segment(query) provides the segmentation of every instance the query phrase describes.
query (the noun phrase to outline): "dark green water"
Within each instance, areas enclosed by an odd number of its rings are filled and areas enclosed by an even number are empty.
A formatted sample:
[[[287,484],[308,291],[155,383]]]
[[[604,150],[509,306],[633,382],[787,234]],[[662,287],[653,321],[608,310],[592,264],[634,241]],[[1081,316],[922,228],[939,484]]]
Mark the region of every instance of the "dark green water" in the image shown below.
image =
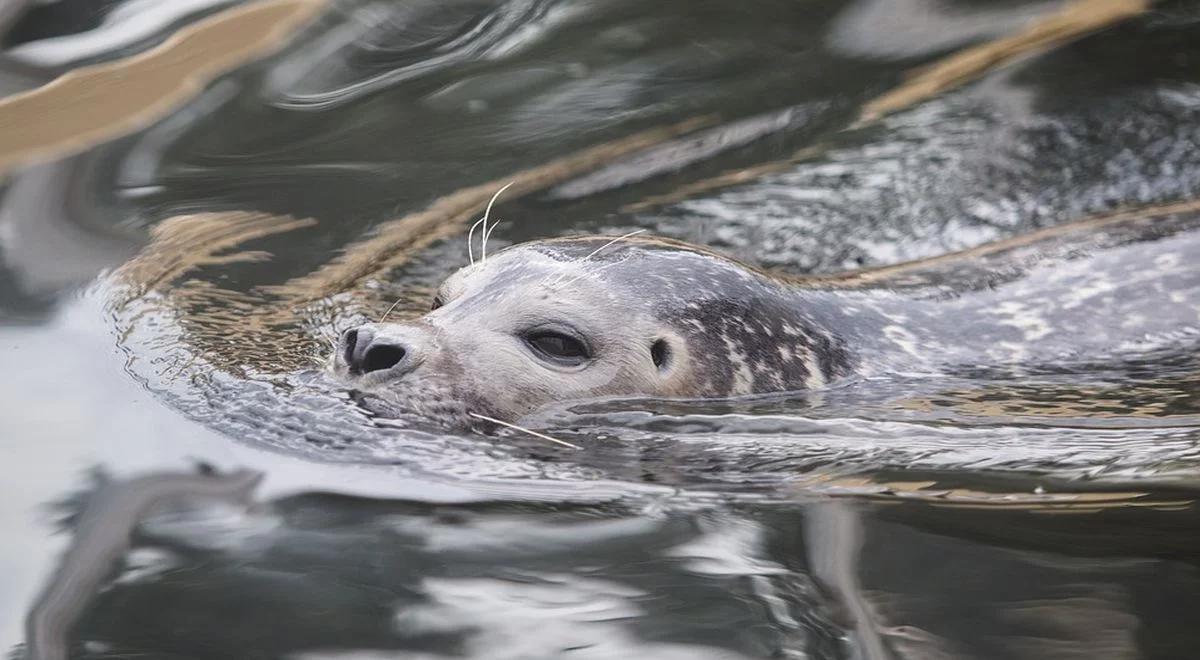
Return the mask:
[[[584,447],[573,452],[523,435],[456,435],[373,418],[319,369],[336,332],[406,298],[397,315],[420,313],[431,286],[468,260],[462,231],[414,251],[400,264],[291,306],[275,286],[297,282],[397,219],[464,188],[507,178],[583,149],[698,116],[713,117],[706,131],[500,204],[495,246],[548,236],[647,229],[795,273],[824,273],[928,257],[1123,208],[1194,200],[1200,193],[1200,6],[1170,2],[1108,30],[1027,58],[862,128],[849,129],[863,104],[898,85],[908,71],[1010,31],[1057,4],[987,2],[339,2],[280,52],[231,72],[152,126],[74,154],[12,171],[0,196],[0,433],[5,501],[0,508],[0,645],[21,658],[29,625],[77,658],[1190,658],[1200,654],[1200,510],[1194,502],[1200,470],[1200,319],[1124,361],[1078,360],[1027,371],[892,376],[814,394],[729,403],[598,402],[543,416],[538,427]],[[8,32],[0,75],[6,92],[30,88],[64,68],[150,49],[172,30],[234,3],[54,3],[33,9]],[[163,254],[163,230],[179,215],[253,210],[316,222],[240,241],[230,251],[263,251],[271,257],[203,264],[130,295]],[[816,144],[818,153],[742,183],[660,203],[639,204],[732,169],[779,161]],[[183,245],[195,255],[211,237]]]

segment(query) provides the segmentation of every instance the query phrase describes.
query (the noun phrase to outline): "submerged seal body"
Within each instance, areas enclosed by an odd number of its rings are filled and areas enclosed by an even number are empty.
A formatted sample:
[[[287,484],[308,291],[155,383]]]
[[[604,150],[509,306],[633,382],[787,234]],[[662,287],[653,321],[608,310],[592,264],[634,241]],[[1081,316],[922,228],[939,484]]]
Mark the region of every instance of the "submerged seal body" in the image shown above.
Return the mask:
[[[848,377],[1080,357],[1097,358],[1200,327],[1200,241],[1195,232],[1160,236],[1151,241],[1116,241],[1088,255],[1012,269],[1005,281],[989,281],[953,293],[939,285],[896,287],[889,280],[851,288],[830,280],[801,280],[778,277],[699,247],[661,239],[578,238],[545,240],[513,246],[454,273],[440,287],[430,312],[415,321],[363,325],[343,333],[332,366],[384,416],[413,416],[450,426],[470,425],[480,415],[512,422],[549,404],[600,397],[710,398],[816,389]]]

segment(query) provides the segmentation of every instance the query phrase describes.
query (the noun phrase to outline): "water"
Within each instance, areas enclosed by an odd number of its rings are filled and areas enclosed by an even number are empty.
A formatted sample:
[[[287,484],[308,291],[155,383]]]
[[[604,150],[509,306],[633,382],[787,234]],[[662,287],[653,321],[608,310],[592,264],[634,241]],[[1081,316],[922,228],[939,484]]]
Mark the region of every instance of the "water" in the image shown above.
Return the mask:
[[[981,368],[939,377],[897,373],[812,393],[730,402],[602,401],[551,410],[536,419],[537,428],[583,447],[576,451],[518,433],[450,434],[409,420],[379,420],[323,375],[320,365],[340,329],[381,314],[398,298],[397,317],[421,313],[438,281],[467,260],[464,224],[502,183],[516,180],[490,248],[539,237],[639,229],[709,245],[765,267],[812,275],[925,258],[1112,211],[1187,202],[1200,195],[1200,10],[1192,3],[1166,3],[1110,29],[1032,55],[860,125],[860,108],[955,51],[1002,37],[1061,7],[1057,3],[927,2],[397,2],[275,3],[276,11],[320,14],[291,39],[273,46],[254,26],[256,4],[127,2],[38,4],[8,29],[0,74],[5,93],[32,89],[68,68],[160,52],[169,33],[209,26],[263,48],[141,122],[80,133],[108,107],[118,119],[146,109],[62,97],[53,126],[0,105],[0,139],[10,167],[0,203],[0,288],[5,504],[0,509],[0,645],[19,657],[31,635],[45,657],[262,658],[1185,658],[1200,647],[1193,614],[1200,603],[1196,477],[1200,472],[1200,393],[1196,327],[1181,327],[1125,360],[1074,359],[1017,371]],[[994,271],[942,273],[948,288],[993,285]],[[38,130],[45,143],[15,158],[18,132]],[[1171,216],[1189,237],[1195,210]],[[739,186],[710,183],[748,169]]]

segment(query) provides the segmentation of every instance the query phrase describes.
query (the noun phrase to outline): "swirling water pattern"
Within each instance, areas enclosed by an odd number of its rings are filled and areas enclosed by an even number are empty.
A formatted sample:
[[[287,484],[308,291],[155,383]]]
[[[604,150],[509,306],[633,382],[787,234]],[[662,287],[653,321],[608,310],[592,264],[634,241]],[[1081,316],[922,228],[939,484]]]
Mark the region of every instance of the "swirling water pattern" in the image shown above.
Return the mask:
[[[324,5],[287,40],[198,87],[165,114],[11,169],[0,208],[0,303],[10,359],[5,436],[29,439],[8,451],[13,497],[1,642],[53,657],[480,658],[866,658],[1187,657],[1200,643],[1185,614],[1197,606],[1195,475],[1200,468],[1200,367],[1196,326],[1183,327],[1120,359],[1072,359],[1020,370],[980,367],[951,374],[889,374],[817,392],[722,402],[596,401],[546,412],[536,428],[584,448],[572,451],[519,433],[461,434],[374,416],[323,374],[322,362],[337,331],[400,302],[396,315],[420,314],[435,284],[466,260],[464,224],[501,184],[515,180],[491,249],[536,237],[643,229],[720,248],[748,262],[801,275],[894,265],[1124,210],[1194,228],[1200,173],[1199,15],[1191,5],[1169,5],[1022,57],[869,123],[855,122],[865,104],[904,83],[909,72],[1047,18],[1059,5],[906,2],[909,24],[883,26],[880,3],[479,1],[402,3],[351,0]],[[257,6],[195,1],[145,15],[129,0],[75,22],[67,2],[31,7],[6,36],[4,89],[32,89],[62,68],[172,52],[170,36]],[[989,267],[932,269],[931,296],[1002,285],[1008,271]],[[45,524],[29,511],[59,500],[73,544],[56,564]],[[239,466],[263,473],[253,487]]]

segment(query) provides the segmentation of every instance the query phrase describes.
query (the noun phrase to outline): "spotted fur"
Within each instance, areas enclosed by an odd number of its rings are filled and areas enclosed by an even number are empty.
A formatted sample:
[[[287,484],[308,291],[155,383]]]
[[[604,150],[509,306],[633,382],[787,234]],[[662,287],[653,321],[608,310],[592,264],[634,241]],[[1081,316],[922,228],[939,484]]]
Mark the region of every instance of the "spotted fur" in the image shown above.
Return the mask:
[[[718,397],[817,389],[850,376],[869,376],[901,371],[946,369],[1116,355],[1166,341],[1196,341],[1200,328],[1200,234],[1191,230],[1197,223],[1175,223],[1188,231],[1126,231],[1115,241],[1092,240],[1048,261],[1015,252],[1005,280],[956,290],[933,277],[922,287],[907,273],[902,287],[877,278],[864,286],[843,286],[830,278],[809,281],[778,277],[699,247],[647,237],[555,239],[513,246],[450,276],[437,294],[447,303],[418,321],[374,326],[375,336],[411,344],[420,366],[357,377],[348,374],[345,362],[335,357],[334,368],[391,410],[408,410],[446,424],[464,424],[468,412],[514,420],[552,403],[605,396]],[[579,329],[595,347],[593,362],[576,371],[553,369],[538,362],[520,340],[521,332],[540,323],[562,323]],[[662,367],[652,363],[651,348],[657,340],[670,346],[672,358]]]

